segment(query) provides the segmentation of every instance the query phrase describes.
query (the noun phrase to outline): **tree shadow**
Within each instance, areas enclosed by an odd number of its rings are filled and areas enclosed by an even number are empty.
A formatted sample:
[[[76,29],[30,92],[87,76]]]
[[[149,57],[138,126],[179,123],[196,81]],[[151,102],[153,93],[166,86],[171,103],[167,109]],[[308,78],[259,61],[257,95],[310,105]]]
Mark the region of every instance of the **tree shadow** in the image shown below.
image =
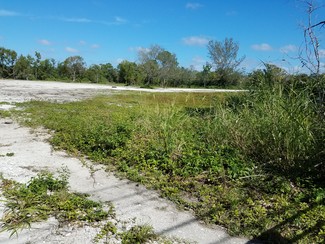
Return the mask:
[[[286,238],[281,235],[281,229],[285,227],[287,225],[294,222],[297,219],[301,217],[308,212],[314,209],[318,206],[322,204],[320,203],[313,203],[307,208],[303,210],[298,211],[297,213],[271,228],[265,231],[247,243],[253,244],[251,243],[277,243],[281,244],[292,243],[296,243],[298,242],[309,234],[313,232],[315,232],[320,229],[325,225],[325,221],[324,220],[320,220],[313,226],[305,230],[301,233],[296,235],[291,238]]]

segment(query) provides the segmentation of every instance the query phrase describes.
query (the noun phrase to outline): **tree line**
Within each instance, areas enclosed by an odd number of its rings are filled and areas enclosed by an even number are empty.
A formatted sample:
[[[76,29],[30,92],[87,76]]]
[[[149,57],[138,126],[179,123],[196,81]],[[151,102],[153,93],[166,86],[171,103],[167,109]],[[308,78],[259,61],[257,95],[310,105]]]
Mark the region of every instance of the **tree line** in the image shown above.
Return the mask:
[[[222,87],[237,86],[243,79],[243,73],[239,71],[238,67],[244,58],[237,58],[239,46],[232,38],[227,38],[222,41],[215,41],[211,40],[207,46],[208,51],[211,62],[207,62],[203,67],[201,71],[197,71],[193,67],[185,68],[179,65],[176,55],[166,50],[158,45],[153,45],[148,48],[143,48],[138,51],[138,62],[132,62],[125,59],[115,67],[110,63],[86,65],[82,56],[71,56],[67,58],[61,63],[52,58],[42,59],[41,52],[35,52],[34,55],[18,55],[16,51],[0,47],[0,78],[11,79],[34,80],[59,80],[75,82],[110,83],[122,83],[126,85],[149,86],[157,86],[188,87],[192,86],[203,87]]]
[[[295,75],[290,75],[284,70],[272,64],[264,63],[264,69],[256,70],[248,74],[246,74],[238,68],[246,56],[238,57],[239,44],[231,38],[226,38],[221,41],[211,40],[207,46],[208,56],[211,61],[204,64],[201,71],[195,70],[193,67],[189,68],[185,68],[179,65],[176,55],[166,50],[158,45],[153,45],[148,48],[143,48],[138,51],[138,62],[132,62],[125,59],[115,67],[110,63],[86,65],[82,56],[71,56],[67,58],[61,63],[52,58],[42,59],[40,52],[35,52],[34,56],[28,55],[18,55],[16,51],[0,47],[0,78],[9,79],[36,80],[56,80],[73,82],[110,83],[121,83],[127,85],[146,87],[158,86],[165,87],[232,87],[256,85],[256,78],[262,74],[272,74],[274,80],[280,79],[283,82],[290,80],[292,76],[299,76],[298,79],[305,83],[306,75],[301,74]],[[319,75],[319,69],[311,74]]]

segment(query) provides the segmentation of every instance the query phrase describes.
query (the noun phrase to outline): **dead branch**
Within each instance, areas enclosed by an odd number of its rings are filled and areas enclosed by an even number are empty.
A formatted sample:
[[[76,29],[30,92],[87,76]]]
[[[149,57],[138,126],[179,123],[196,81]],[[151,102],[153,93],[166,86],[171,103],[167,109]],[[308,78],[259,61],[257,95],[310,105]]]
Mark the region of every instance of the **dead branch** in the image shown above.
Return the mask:
[[[311,29],[318,26],[321,26],[321,28],[325,26],[325,21],[322,21],[309,27],[309,29]]]

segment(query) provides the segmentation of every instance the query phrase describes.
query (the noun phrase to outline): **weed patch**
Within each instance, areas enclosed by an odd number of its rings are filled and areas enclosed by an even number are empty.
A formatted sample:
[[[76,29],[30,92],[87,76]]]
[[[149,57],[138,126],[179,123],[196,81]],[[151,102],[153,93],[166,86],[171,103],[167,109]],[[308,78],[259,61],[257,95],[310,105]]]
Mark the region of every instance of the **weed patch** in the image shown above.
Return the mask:
[[[4,154],[0,154],[0,157],[13,157],[14,155],[14,153],[12,152],[11,152]]]
[[[104,210],[102,204],[88,199],[87,195],[68,192],[68,187],[66,175],[62,175],[57,179],[50,173],[44,172],[31,179],[27,184],[21,184],[12,180],[2,179],[1,185],[1,189],[5,198],[5,213],[1,220],[1,231],[10,231],[12,235],[17,234],[19,230],[30,227],[31,223],[43,221],[53,216],[62,224],[69,222],[81,224],[98,222],[106,219],[114,213],[112,207],[107,211]]]
[[[0,110],[0,118],[6,118],[11,116],[11,112],[9,111],[4,110]]]
[[[55,178],[52,173],[44,172],[40,173],[25,184],[21,184],[14,181],[6,179],[1,175],[1,183],[0,188],[5,199],[5,209],[3,217],[0,221],[1,225],[1,232],[10,231],[10,237],[16,234],[18,237],[18,232],[26,228],[30,228],[32,223],[37,222],[45,221],[51,216],[56,218],[62,227],[67,223],[79,226],[90,225],[101,228],[98,233],[93,240],[96,243],[102,240],[106,243],[110,243],[111,240],[118,240],[122,243],[145,243],[149,241],[154,241],[157,243],[185,243],[185,241],[179,240],[172,240],[156,234],[151,226],[146,225],[144,226],[126,222],[121,225],[121,221],[117,220],[114,211],[113,206],[93,201],[89,199],[87,194],[71,193],[68,190],[68,176],[67,171],[62,171],[59,177]]]
[[[170,199],[186,209],[193,209],[197,216],[206,221],[226,227],[231,234],[239,235],[271,241],[280,240],[290,242],[313,243],[321,243],[324,237],[324,165],[323,161],[324,129],[323,122],[315,111],[313,103],[305,93],[273,85],[272,89],[259,90],[236,98],[213,94],[150,94],[128,93],[78,102],[63,104],[40,102],[23,103],[25,110],[14,112],[27,115],[26,123],[31,126],[44,126],[54,132],[51,141],[55,147],[67,150],[72,154],[82,153],[127,177],[160,191],[161,195]],[[109,225],[107,233],[115,233]]]
[[[157,235],[154,232],[152,227],[150,226],[145,225],[141,226],[134,226],[122,233],[121,234],[121,239],[123,244],[145,243],[150,240],[154,240],[157,239]]]

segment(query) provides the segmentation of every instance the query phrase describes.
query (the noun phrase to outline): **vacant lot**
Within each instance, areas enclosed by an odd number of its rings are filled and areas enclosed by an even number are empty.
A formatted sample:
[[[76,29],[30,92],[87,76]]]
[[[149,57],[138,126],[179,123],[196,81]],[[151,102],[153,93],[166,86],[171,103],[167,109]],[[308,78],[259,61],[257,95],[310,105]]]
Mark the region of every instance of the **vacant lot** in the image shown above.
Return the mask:
[[[117,216],[120,220],[129,222],[136,217],[136,223],[152,225],[156,233],[182,238],[200,243],[244,243],[246,239],[231,238],[222,230],[217,227],[208,228],[200,223],[193,215],[188,212],[179,211],[171,202],[161,199],[157,193],[147,190],[142,186],[127,180],[120,180],[110,173],[106,173],[99,164],[94,166],[91,162],[84,159],[71,157],[62,151],[54,151],[48,143],[49,136],[45,130],[31,130],[18,124],[9,118],[0,118],[0,171],[5,179],[11,179],[23,183],[27,182],[42,170],[53,172],[65,168],[70,172],[69,183],[72,191],[90,194],[91,198],[98,201],[111,201],[116,209]],[[15,103],[33,100],[54,101],[63,102],[80,100],[100,94],[113,94],[120,90],[125,90],[130,88],[113,88],[109,86],[100,86],[85,84],[72,84],[53,82],[11,81],[0,81],[0,102],[5,102],[0,105],[0,112],[13,107]],[[26,230],[19,234],[18,238],[8,239],[10,233],[0,233],[0,243],[23,243],[27,242],[34,243],[90,243],[100,229],[89,226],[78,228],[70,226],[60,227],[57,221],[51,217],[50,221],[32,226],[31,230]],[[5,207],[2,202],[1,209]]]
[[[321,112],[322,107],[308,90],[297,88],[290,84],[274,83],[261,83],[254,91],[244,93],[180,92],[175,93],[159,92],[129,91],[121,92],[114,88],[108,88],[114,92],[103,94],[85,100],[63,103],[57,103],[46,101],[33,101],[17,104],[19,109],[11,113],[7,111],[0,111],[2,116],[10,115],[22,124],[38,130],[41,126],[51,132],[49,141],[54,147],[78,158],[86,165],[91,178],[97,173],[96,169],[99,167],[140,184],[134,188],[140,189],[140,185],[157,191],[156,196],[162,196],[174,202],[179,208],[191,211],[195,217],[210,224],[225,227],[228,233],[234,236],[242,236],[274,242],[322,243],[324,235],[325,206],[324,175],[324,123]],[[215,229],[209,234],[200,235],[196,231],[209,230],[197,223],[193,215],[178,222],[175,216],[176,210],[171,213],[165,205],[156,207],[150,201],[155,199],[150,191],[144,201],[136,200],[133,209],[140,209],[139,219],[151,224],[158,233],[170,233],[175,231],[177,236],[204,243],[226,238],[230,242],[246,240],[221,237]],[[132,190],[131,194],[124,195],[119,192],[128,207],[130,203],[129,196],[139,197],[142,191]],[[2,152],[5,159],[15,158],[15,151]],[[107,191],[104,187],[95,192],[95,196]],[[189,229],[192,224],[196,225],[190,232],[194,234],[193,238],[189,236]],[[158,212],[148,215],[151,206]],[[161,219],[166,225],[162,229]],[[110,199],[116,206],[120,204]],[[95,176],[93,185],[98,182]],[[167,215],[170,222],[164,219]],[[10,121],[4,125],[12,125]],[[8,107],[12,104],[2,104]]]

